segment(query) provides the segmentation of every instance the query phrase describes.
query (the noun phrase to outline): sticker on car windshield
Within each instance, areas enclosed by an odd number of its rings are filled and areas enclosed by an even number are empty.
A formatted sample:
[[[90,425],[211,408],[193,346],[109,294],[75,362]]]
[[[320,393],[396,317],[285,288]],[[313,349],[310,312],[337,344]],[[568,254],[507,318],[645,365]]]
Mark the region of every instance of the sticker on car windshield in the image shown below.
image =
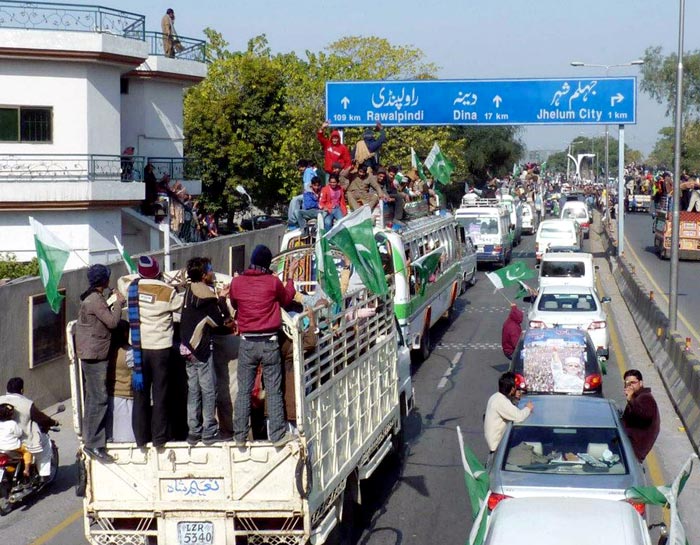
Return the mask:
[[[582,394],[584,389],[586,343],[582,332],[575,330],[543,329],[541,330],[530,330],[525,337],[522,352],[524,378],[529,392]]]

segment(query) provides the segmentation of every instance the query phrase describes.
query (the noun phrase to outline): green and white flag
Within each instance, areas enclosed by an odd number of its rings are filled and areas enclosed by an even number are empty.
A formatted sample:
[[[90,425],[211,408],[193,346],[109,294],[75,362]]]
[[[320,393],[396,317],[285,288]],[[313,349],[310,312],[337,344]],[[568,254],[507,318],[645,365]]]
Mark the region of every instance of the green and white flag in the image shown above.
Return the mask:
[[[319,212],[317,222],[317,231],[315,251],[316,255],[317,273],[317,278],[319,283],[326,294],[337,304],[342,306],[343,297],[336,265],[328,242],[325,237],[323,215]]]
[[[394,180],[398,183],[405,183],[408,181],[408,177],[403,174],[404,173],[398,172],[395,175]]]
[[[451,175],[454,169],[453,164],[444,155],[441,151],[437,143],[434,144],[424,163],[435,179],[444,184],[449,184]]]
[[[114,235],[114,241],[117,248],[120,254],[129,274],[137,274],[137,267],[129,254],[125,250],[118,238]]]
[[[431,275],[435,272],[440,262],[441,257],[445,252],[445,248],[439,247],[411,263],[411,266],[420,284],[420,290],[419,295],[423,296],[427,284]]]
[[[413,169],[415,169],[420,179],[425,181],[427,178],[423,169],[423,166],[419,159],[417,154],[411,146],[411,164]]]
[[[388,289],[379,251],[374,237],[372,213],[368,205],[364,205],[337,222],[331,230],[327,232],[325,238],[347,256],[358,273],[364,284],[371,292],[380,295],[388,294]]]
[[[497,290],[509,286],[516,284],[520,281],[537,277],[537,272],[534,270],[529,268],[524,261],[516,261],[507,266],[485,274]]]
[[[28,219],[33,232],[41,280],[44,286],[47,300],[53,312],[57,314],[60,312],[61,302],[65,297],[57,291],[63,271],[71,250],[66,244],[55,236],[39,222],[30,216]]]
[[[697,454],[692,454],[685,463],[678,475],[670,486],[661,486],[631,487],[625,491],[625,495],[626,499],[641,503],[662,506],[670,506],[670,526],[668,537],[667,545],[688,545],[688,541],[678,511],[678,498],[684,487],[692,471],[694,461],[698,459]]]
[[[490,494],[489,474],[471,449],[464,444],[461,428],[457,426],[458,443],[465,474],[465,482],[470,500],[473,524],[470,532],[468,545],[479,545],[483,544],[488,524],[488,498]]]

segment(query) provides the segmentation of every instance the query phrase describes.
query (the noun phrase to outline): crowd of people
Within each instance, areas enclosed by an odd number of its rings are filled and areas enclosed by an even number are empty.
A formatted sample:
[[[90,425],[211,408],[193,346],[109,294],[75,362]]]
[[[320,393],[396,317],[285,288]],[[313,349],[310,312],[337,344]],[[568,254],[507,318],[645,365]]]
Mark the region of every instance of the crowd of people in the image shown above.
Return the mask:
[[[306,229],[309,220],[315,220],[321,215],[326,230],[331,228],[334,222],[346,215],[350,211],[367,204],[375,211],[380,203],[388,225],[399,229],[410,216],[405,205],[410,202],[424,202],[432,210],[436,210],[440,204],[434,180],[429,178],[422,180],[415,168],[403,175],[398,166],[381,164],[380,150],[387,138],[380,122],[373,129],[367,129],[352,149],[342,143],[339,131],[333,129],[327,137],[326,130],[330,124],[326,120],[317,131],[317,138],[323,149],[323,167],[320,172],[312,160],[300,159],[296,165],[302,178],[302,192],[291,200],[288,213],[288,223],[290,228]]]

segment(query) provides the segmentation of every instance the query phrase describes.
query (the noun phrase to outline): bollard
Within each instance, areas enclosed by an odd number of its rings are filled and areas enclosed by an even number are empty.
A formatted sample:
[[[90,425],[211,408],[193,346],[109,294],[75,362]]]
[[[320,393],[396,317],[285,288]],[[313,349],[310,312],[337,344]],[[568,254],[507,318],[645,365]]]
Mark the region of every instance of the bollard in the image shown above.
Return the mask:
[[[649,299],[652,301],[654,301],[654,291],[652,290],[650,290],[649,295]]]
[[[691,339],[690,337],[686,337],[685,340],[685,351],[690,351],[691,349]]]

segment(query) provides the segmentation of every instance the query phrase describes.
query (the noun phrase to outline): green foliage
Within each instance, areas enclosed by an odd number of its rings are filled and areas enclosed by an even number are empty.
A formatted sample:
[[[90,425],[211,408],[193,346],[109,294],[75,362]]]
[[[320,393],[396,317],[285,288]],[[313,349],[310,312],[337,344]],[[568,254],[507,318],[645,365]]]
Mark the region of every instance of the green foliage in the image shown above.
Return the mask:
[[[674,53],[663,57],[661,45],[647,48],[643,57],[644,63],[641,70],[642,80],[640,86],[641,90],[647,93],[660,104],[665,104],[667,115],[674,116],[675,109],[678,56]],[[700,50],[684,53],[683,64],[683,111],[685,119],[697,119],[700,115]]]
[[[696,173],[700,172],[700,121],[689,121],[684,124],[683,129],[681,152],[681,171]],[[664,168],[668,170],[672,170],[674,166],[674,152],[675,132],[674,127],[664,127],[659,132],[660,137],[657,141],[653,150],[649,158],[650,163]]]
[[[343,37],[319,53],[306,51],[303,60],[293,53],[272,55],[264,35],[252,38],[245,52],[229,52],[227,44],[216,31],[207,28],[209,72],[205,80],[188,91],[185,101],[185,153],[201,160],[205,206],[217,213],[231,213],[248,205],[235,191],[235,185],[242,184],[258,207],[268,210],[285,207],[290,197],[300,193],[302,183],[295,163],[300,159],[313,159],[319,167],[323,162],[323,152],[316,138],[316,132],[324,118],[325,81],[352,80],[433,79],[439,68],[426,60],[421,50],[408,46],[394,46],[388,40],[377,37]],[[506,174],[523,152],[514,127],[398,127],[386,129],[388,140],[381,150],[381,163],[398,165],[406,172],[410,167],[410,147],[414,147],[422,160],[436,141],[455,165],[454,180],[485,180],[488,176]],[[344,131],[344,141],[351,149],[361,137],[363,128],[349,128]]]
[[[37,259],[33,258],[31,262],[18,262],[14,254],[9,253],[7,254],[0,254],[0,279],[8,278],[13,279],[19,278],[25,276],[39,276],[39,268]]]

